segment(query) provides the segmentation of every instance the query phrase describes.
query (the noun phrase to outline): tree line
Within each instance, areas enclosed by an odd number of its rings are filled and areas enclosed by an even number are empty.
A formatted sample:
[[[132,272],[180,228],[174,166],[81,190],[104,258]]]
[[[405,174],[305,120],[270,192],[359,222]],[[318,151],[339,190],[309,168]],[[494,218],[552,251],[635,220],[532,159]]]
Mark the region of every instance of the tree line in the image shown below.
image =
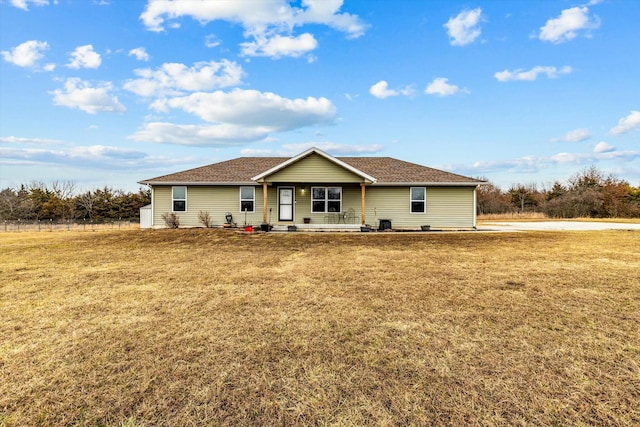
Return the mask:
[[[539,188],[535,183],[511,185],[506,192],[491,183],[479,187],[477,193],[477,214],[542,213],[551,218],[598,217],[640,217],[640,187],[633,187],[626,181],[604,173],[592,166],[579,171],[564,182],[556,181],[548,188]],[[78,193],[74,182],[52,182],[54,183],[33,182],[18,189],[6,188],[0,191],[0,220],[7,221],[23,220],[28,221],[46,220],[57,221],[75,221],[82,220],[96,222],[125,219],[139,219],[139,208],[151,203],[151,190],[143,187],[137,192],[125,192],[107,186]]]
[[[125,219],[139,219],[139,209],[151,202],[151,190],[142,188],[137,192],[127,192],[106,186],[82,192],[78,192],[73,182],[56,182],[46,184],[42,182],[33,182],[27,185],[21,185],[19,189],[7,188],[0,191],[0,220],[7,221],[23,220],[28,221],[48,220],[57,222],[80,221],[102,222]]]
[[[606,175],[595,167],[591,166],[576,173],[568,179],[566,183],[556,181],[547,189],[541,189],[535,184],[512,184],[506,192],[491,183],[479,187],[477,193],[477,209],[479,214],[495,214],[540,212],[551,218],[565,218],[588,217],[596,218],[619,217],[640,217],[640,187],[633,187],[627,181],[619,179],[612,175]]]

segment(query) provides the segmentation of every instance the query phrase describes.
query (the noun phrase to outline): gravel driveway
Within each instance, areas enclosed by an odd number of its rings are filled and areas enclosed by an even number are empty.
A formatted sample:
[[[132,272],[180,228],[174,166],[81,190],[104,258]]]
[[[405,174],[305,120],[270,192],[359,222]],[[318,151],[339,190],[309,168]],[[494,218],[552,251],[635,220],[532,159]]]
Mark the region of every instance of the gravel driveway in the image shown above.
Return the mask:
[[[590,231],[605,230],[640,230],[640,224],[601,222],[588,222],[566,221],[521,222],[510,222],[493,222],[489,224],[478,225],[477,229],[481,231],[523,231],[540,230],[544,231],[549,230]]]

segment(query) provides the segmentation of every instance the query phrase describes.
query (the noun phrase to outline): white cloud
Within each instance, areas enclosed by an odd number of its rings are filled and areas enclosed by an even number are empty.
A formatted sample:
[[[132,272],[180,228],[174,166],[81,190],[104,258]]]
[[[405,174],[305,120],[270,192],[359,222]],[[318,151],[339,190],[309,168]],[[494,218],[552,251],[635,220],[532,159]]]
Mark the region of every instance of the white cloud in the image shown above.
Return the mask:
[[[414,94],[414,88],[410,85],[404,87],[399,89],[389,89],[386,81],[382,80],[371,86],[369,90],[370,94],[380,99],[384,99],[388,97],[401,95],[410,96]],[[348,94],[344,95],[351,101],[353,100],[353,96]]]
[[[67,67],[76,69],[83,68],[98,68],[101,64],[101,58],[99,54],[93,50],[93,46],[89,44],[89,45],[80,46],[75,49],[71,54],[71,59],[67,66]]]
[[[611,145],[604,141],[602,141],[597,144],[596,145],[593,150],[594,153],[606,153],[615,151],[615,147]]]
[[[411,96],[414,95],[415,91],[413,87],[410,84],[409,86],[405,86],[405,87],[400,89],[400,93],[403,95],[407,96]]]
[[[223,20],[239,23],[248,31],[254,31],[260,28],[273,27],[288,29],[307,24],[319,24],[326,25],[346,33],[352,37],[360,37],[366,29],[366,25],[362,23],[358,16],[339,12],[343,4],[343,0],[302,0],[300,8],[292,7],[288,0],[262,0],[257,2],[251,0],[188,2],[173,0],[157,1],[149,0],[145,9],[140,18],[148,29],[152,31],[162,31],[166,20],[178,19],[184,16],[189,16],[203,23],[219,20]]]
[[[599,161],[612,160],[616,159],[626,161],[631,161],[640,157],[640,152],[634,151],[617,151],[613,150],[597,151],[582,153],[559,153],[548,158],[541,158],[541,165],[554,164],[563,164],[568,163],[580,165],[583,165],[595,163]]]
[[[584,128],[579,128],[581,129],[576,129],[572,131],[570,131],[563,136],[564,140],[568,142],[578,142],[583,141],[590,138],[592,136],[591,135],[588,129]]]
[[[113,146],[94,145],[86,146],[78,146],[74,144],[64,144],[60,147],[0,147],[0,169],[6,165],[7,171],[13,170],[13,179],[19,180],[11,185],[18,185],[25,169],[29,168],[40,175],[49,173],[57,180],[70,180],[94,187],[104,185],[106,176],[111,183],[122,170],[122,184],[125,188],[135,184],[131,177],[131,171],[150,171],[149,175],[157,176],[168,169],[181,169],[194,167],[201,164],[201,159],[193,156],[181,157],[173,155],[153,155],[133,149]],[[8,177],[3,176],[3,180],[10,182]]]
[[[633,130],[640,131],[640,111],[633,110],[635,111],[631,111],[629,115],[619,120],[618,125],[611,129],[609,133],[613,135],[619,135],[633,131]]]
[[[10,4],[16,7],[24,10],[27,11],[28,9],[29,4],[32,4],[36,6],[45,6],[49,4],[49,0],[10,0]]]
[[[143,128],[130,135],[129,139],[146,142],[165,143],[189,146],[233,146],[263,139],[268,136],[274,129],[266,127],[247,127],[228,124],[200,125],[182,125],[164,122],[152,122],[144,124]]]
[[[8,143],[13,144],[19,144],[40,145],[55,145],[62,144],[64,141],[42,138],[27,138],[21,137],[9,136],[7,137],[0,137],[0,142]]]
[[[159,112],[166,108],[180,109],[209,122],[224,123],[253,127],[263,127],[280,131],[329,122],[335,117],[335,106],[326,98],[287,99],[273,93],[265,93],[253,90],[235,89],[230,92],[217,91],[209,93],[201,92],[191,94],[187,96],[158,101],[153,105]]]
[[[281,149],[262,149],[248,148],[240,150],[241,155],[245,156],[266,157],[270,157],[274,156],[281,157],[290,157],[314,147],[318,148],[335,156],[344,156],[370,154],[374,154],[380,152],[383,148],[381,144],[363,145],[356,145],[342,144],[330,142],[307,142],[309,143],[289,144],[283,144]]]
[[[205,36],[205,46],[209,48],[213,48],[218,46],[222,43],[221,42],[216,35],[212,34]]]
[[[569,66],[565,66],[559,69],[553,66],[537,66],[527,71],[520,69],[512,70],[514,71],[505,70],[501,72],[497,72],[493,75],[499,82],[514,81],[533,81],[537,79],[538,75],[543,74],[550,78],[556,78],[563,74],[569,74],[574,70]]]
[[[110,169],[120,169],[129,168],[135,165],[139,165],[141,160],[145,159],[146,154],[136,150],[111,146],[93,145],[91,146],[70,146],[59,149],[31,148],[22,148],[0,147],[0,152],[3,162],[11,163],[20,162],[24,164],[49,164],[70,166],[89,167],[101,166]]]
[[[548,41],[556,44],[568,41],[573,39],[578,35],[578,31],[594,29],[599,27],[600,23],[597,17],[590,17],[588,7],[584,6],[582,7],[575,7],[563,10],[558,18],[549,19],[544,26],[540,28],[539,39],[543,41]]]
[[[325,25],[347,34],[348,38],[356,38],[364,34],[367,27],[357,15],[340,12],[344,0],[301,0],[299,7],[293,6],[289,0],[264,0],[258,1],[246,0],[224,1],[177,1],[173,0],[159,1],[149,0],[140,18],[150,31],[163,31],[167,24],[171,27],[171,21],[185,17],[190,17],[204,24],[216,20],[223,20],[243,25],[245,38],[254,40],[243,44],[243,51],[246,56],[253,55],[268,56],[270,51],[276,54],[272,57],[291,56],[299,56],[317,46],[315,39],[309,34],[296,37],[292,35],[293,29],[309,24]]]
[[[283,148],[287,150],[292,154],[299,153],[312,147],[316,147],[333,155],[340,156],[355,155],[372,154],[380,152],[383,148],[383,146],[379,144],[363,145],[359,145],[343,144],[331,142],[309,142],[311,143],[289,144],[283,144]]]
[[[21,67],[36,67],[38,62],[43,56],[43,52],[49,48],[47,41],[30,40],[15,47],[10,51],[2,51],[1,53],[5,61]]]
[[[144,47],[140,47],[132,49],[128,52],[128,56],[135,56],[137,60],[144,61],[149,61],[150,57],[149,55],[146,51]]]
[[[448,22],[443,25],[447,29],[447,33],[450,38],[451,45],[458,46],[463,46],[471,43],[477,39],[481,34],[481,30],[478,26],[482,18],[482,11],[480,7],[472,10],[463,10],[455,18],[450,18]]]
[[[380,99],[384,99],[388,97],[400,95],[398,91],[389,89],[386,81],[382,80],[371,86],[369,92],[374,96]]]
[[[149,31],[163,31],[165,21],[187,16],[191,17],[203,23],[207,23],[216,20],[223,20],[250,25],[264,24],[278,21],[278,8],[273,6],[284,4],[283,2],[270,0],[249,3],[240,1],[226,2],[197,2],[159,1],[149,0],[140,18]],[[281,18],[291,18],[291,11]],[[287,13],[281,9],[282,14]]]
[[[52,91],[54,105],[64,106],[81,110],[91,114],[99,112],[123,112],[127,109],[118,101],[117,97],[113,96],[109,93],[112,88],[112,84],[108,82],[101,83],[98,87],[92,87],[90,83],[77,78],[69,78],[65,83],[63,90],[59,89]]]
[[[460,91],[460,88],[458,86],[447,83],[448,79],[447,78],[437,77],[426,87],[425,92],[426,94],[444,96],[449,96],[454,94]]]
[[[478,161],[473,163],[471,167],[475,174],[505,170],[505,169],[511,171],[517,170],[521,172],[537,172],[540,168],[540,158],[533,156],[524,156],[519,158],[493,161]]]
[[[226,60],[221,61],[199,62],[190,67],[180,63],[166,63],[154,71],[148,68],[135,70],[134,73],[141,78],[127,81],[124,85],[125,89],[144,97],[158,97],[170,95],[179,95],[189,92],[201,91],[239,85],[244,74],[241,66],[234,62]]]
[[[275,58],[286,57],[298,57],[315,49],[318,44],[314,36],[309,33],[304,33],[297,37],[276,35],[272,37],[256,36],[255,41],[249,42],[241,43],[242,50],[242,54],[246,56],[263,56]]]
[[[9,144],[15,144],[38,145],[56,145],[61,144],[64,142],[56,139],[38,138],[23,138],[15,136],[4,136],[0,137],[0,141]]]
[[[465,171],[465,173],[478,175],[483,173],[505,171],[523,173],[534,173],[551,166],[565,164],[572,164],[580,166],[585,166],[602,161],[617,160],[617,161],[626,162],[634,161],[640,157],[640,151],[617,151],[611,146],[600,143],[599,151],[595,149],[591,152],[579,152],[575,153],[563,152],[548,156],[524,156],[519,158],[495,161],[479,161],[474,163],[471,168]]]
[[[580,128],[568,132],[564,134],[561,138],[552,138],[551,141],[554,142],[562,141],[567,142],[580,142],[590,138],[591,135],[588,129],[584,128]]]
[[[203,146],[218,146],[235,145],[267,138],[271,133],[282,132],[313,125],[330,123],[335,118],[335,107],[327,98],[287,99],[272,93],[264,93],[253,90],[244,90],[236,89],[230,92],[217,91],[209,93],[199,92],[182,97],[156,100],[150,107],[159,112],[167,112],[171,109],[179,109],[196,116],[211,124],[197,125],[191,124],[183,125],[156,121],[145,124],[143,128],[129,137],[133,140]]]
[[[136,150],[119,147],[96,145],[92,145],[90,146],[81,146],[73,147],[71,152],[73,156],[83,158],[109,158],[118,160],[137,159],[143,158],[145,154]]]
[[[358,16],[347,13],[340,13],[339,11],[343,4],[343,0],[302,0],[302,6],[307,9],[295,9],[294,19],[293,21],[296,25],[313,24],[319,24],[326,25],[339,31],[346,33],[349,38],[357,38],[363,35],[368,26],[362,22]]]

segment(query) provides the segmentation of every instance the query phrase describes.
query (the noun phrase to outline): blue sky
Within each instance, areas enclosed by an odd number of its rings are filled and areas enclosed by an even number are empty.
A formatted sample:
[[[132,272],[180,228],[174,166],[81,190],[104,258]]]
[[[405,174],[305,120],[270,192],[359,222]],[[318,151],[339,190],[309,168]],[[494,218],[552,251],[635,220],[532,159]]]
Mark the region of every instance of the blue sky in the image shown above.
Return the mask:
[[[389,156],[474,177],[485,177],[505,189],[512,183],[535,183],[544,188],[591,165],[640,186],[640,0],[558,1],[277,0],[0,0],[0,189],[34,182],[73,181],[80,190],[106,186],[135,191],[140,180],[241,156],[288,156],[316,146],[334,155]]]

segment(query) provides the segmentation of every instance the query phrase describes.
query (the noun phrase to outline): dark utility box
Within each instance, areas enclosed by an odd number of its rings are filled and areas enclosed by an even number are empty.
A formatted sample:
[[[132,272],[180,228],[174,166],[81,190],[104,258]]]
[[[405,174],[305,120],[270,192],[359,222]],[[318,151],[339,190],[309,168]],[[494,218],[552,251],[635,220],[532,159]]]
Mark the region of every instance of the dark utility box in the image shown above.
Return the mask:
[[[390,219],[380,219],[379,224],[379,231],[383,231],[387,229],[391,229],[392,228],[391,221]]]

